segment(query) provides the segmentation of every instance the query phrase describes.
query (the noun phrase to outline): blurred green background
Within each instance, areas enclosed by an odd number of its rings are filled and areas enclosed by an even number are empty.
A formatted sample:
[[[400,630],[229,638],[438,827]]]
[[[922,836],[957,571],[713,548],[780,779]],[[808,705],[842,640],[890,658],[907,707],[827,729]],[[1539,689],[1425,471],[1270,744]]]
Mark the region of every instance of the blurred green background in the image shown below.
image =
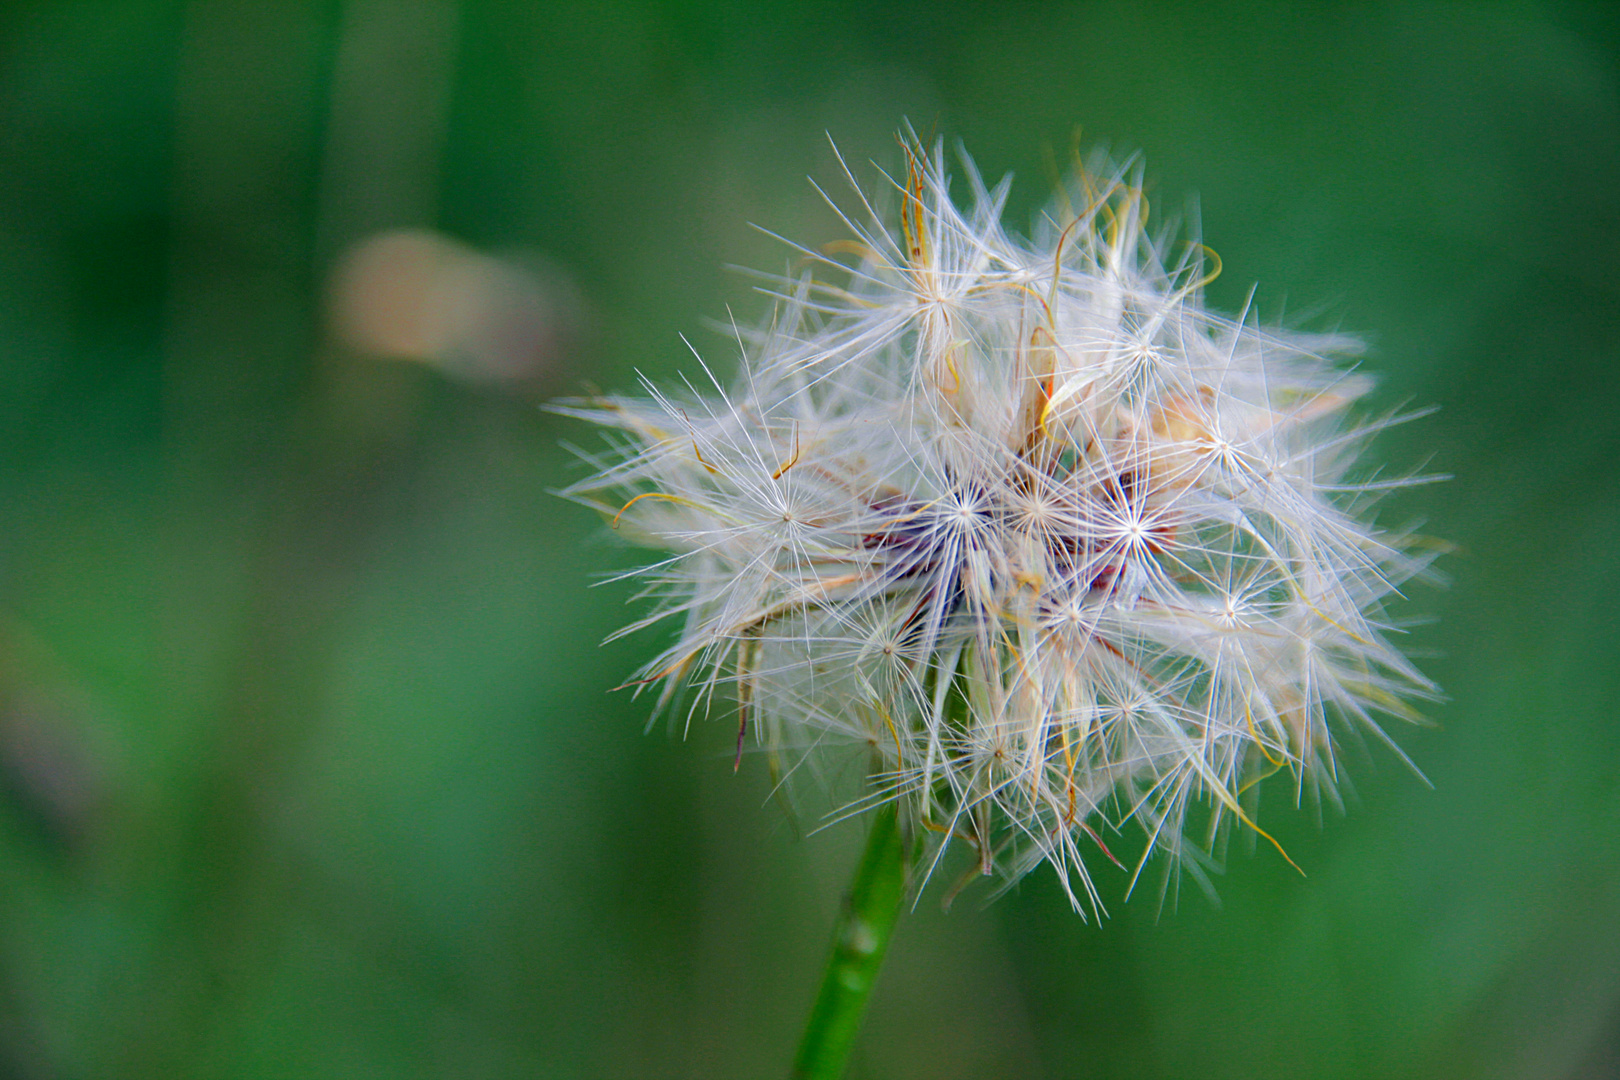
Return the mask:
[[[778,270],[790,255],[748,222],[818,245],[841,234],[803,177],[838,182],[826,132],[854,163],[895,164],[898,122],[963,140],[989,176],[1017,173],[1011,220],[1026,223],[1048,192],[1043,153],[1072,137],[1145,153],[1158,208],[1200,199],[1204,234],[1227,268],[1211,299],[1236,310],[1257,280],[1261,315],[1366,335],[1381,409],[1436,404],[1440,413],[1380,440],[1388,461],[1455,474],[1387,508],[1456,543],[1449,588],[1414,591],[1412,648],[1450,695],[1431,728],[1395,732],[1434,790],[1379,748],[1351,759],[1356,795],[1347,815],[1294,810],[1278,788],[1264,821],[1310,876],[1236,844],[1215,905],[1193,888],[1161,910],[1151,889],[1123,905],[1126,874],[1095,862],[1111,920],[1082,924],[1047,874],[987,907],[973,891],[943,914],[936,889],[903,922],[852,1071],[859,1077],[1609,1077],[1620,1073],[1620,468],[1620,27],[1609,5],[1360,6],[681,2],[33,3],[0,6],[0,1075],[22,1077],[748,1077],[784,1075],[861,829],[797,838],[757,765],[732,776],[727,724],[643,735],[644,704],[608,693],[659,641],[598,642],[626,618],[627,586],[588,583],[637,562],[592,516],[547,494],[577,474],[562,443],[592,435],[538,411],[545,397],[693,367],[678,332],[724,368],[732,354],[708,320],[767,311],[728,263]]]

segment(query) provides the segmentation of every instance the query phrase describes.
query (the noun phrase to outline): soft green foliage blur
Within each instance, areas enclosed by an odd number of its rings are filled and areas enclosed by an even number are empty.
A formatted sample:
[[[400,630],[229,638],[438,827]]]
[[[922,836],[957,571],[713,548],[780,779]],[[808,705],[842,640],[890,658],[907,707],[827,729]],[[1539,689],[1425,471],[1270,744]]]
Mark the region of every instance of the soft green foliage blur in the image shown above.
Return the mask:
[[[1272,318],[1364,334],[1380,410],[1437,404],[1438,414],[1380,439],[1383,460],[1456,478],[1394,498],[1383,513],[1456,543],[1448,589],[1413,588],[1411,648],[1449,695],[1430,728],[1392,730],[1434,790],[1379,744],[1348,753],[1349,811],[1294,809],[1286,781],[1266,790],[1262,821],[1310,876],[1237,837],[1214,903],[1190,884],[1161,902],[1155,876],[1125,905],[1126,873],[1093,859],[1111,920],[1086,925],[1041,872],[990,906],[973,886],[941,913],[955,863],[902,922],[854,1063],[856,1077],[1608,1077],[1620,1064],[1620,31],[1609,7],[1560,4],[1393,6],[680,2],[575,4],[393,0],[10,3],[0,7],[0,1075],[22,1077],[753,1077],[785,1074],[862,830],[784,814],[757,759],[732,776],[728,720],[643,732],[647,703],[609,692],[661,638],[597,643],[630,615],[627,584],[590,585],[639,559],[589,514],[547,494],[579,474],[562,443],[596,436],[538,411],[545,397],[694,369],[679,332],[724,372],[735,351],[710,324],[768,310],[730,263],[780,271],[794,257],[749,222],[817,246],[842,235],[803,177],[838,186],[829,132],[865,180],[895,161],[898,122],[963,141],[989,176],[1015,171],[1014,223],[1045,201],[1045,148],[1064,161],[1072,136],[1146,154],[1156,215],[1200,205],[1204,237],[1226,263],[1212,301]],[[569,322],[525,380],[478,384],[429,364],[368,355],[332,333],[332,268],[359,239],[398,226],[427,227],[560,281],[552,314]]]

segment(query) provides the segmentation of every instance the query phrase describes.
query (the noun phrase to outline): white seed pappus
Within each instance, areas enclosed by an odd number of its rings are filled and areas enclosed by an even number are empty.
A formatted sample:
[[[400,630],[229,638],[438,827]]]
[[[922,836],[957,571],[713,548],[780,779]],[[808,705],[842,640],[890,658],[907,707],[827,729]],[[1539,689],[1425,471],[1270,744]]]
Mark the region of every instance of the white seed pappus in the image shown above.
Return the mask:
[[[871,748],[872,781],[851,811],[897,799],[908,827],[931,842],[922,866],[931,874],[948,846],[965,844],[975,855],[972,871],[1011,881],[1047,861],[1081,910],[1102,908],[1081,852],[1133,824],[1146,834],[1129,886],[1156,853],[1203,882],[1233,822],[1269,840],[1252,816],[1260,778],[1291,779],[1291,798],[1339,800],[1339,742],[1381,732],[1378,716],[1417,719],[1407,703],[1434,688],[1390,643],[1381,604],[1429,562],[1412,537],[1373,524],[1372,503],[1402,483],[1353,466],[1369,435],[1390,422],[1350,421],[1346,410],[1371,384],[1340,361],[1360,348],[1355,338],[1262,327],[1205,309],[1201,291],[1218,265],[1206,248],[1150,226],[1140,170],[1097,157],[1077,167],[1026,241],[1000,224],[1009,180],[989,189],[963,154],[966,205],[952,202],[943,147],[905,139],[905,176],[881,175],[882,197],[872,200],[845,170],[854,192],[840,212],[852,235],[820,252],[798,248],[806,272],[772,281],[777,306],[765,326],[737,333],[742,371],[726,385],[703,364],[700,388],[558,402],[553,408],[613,430],[608,451],[585,455],[595,472],[563,494],[601,510],[625,537],[669,554],[636,573],[655,609],[624,632],[675,619],[680,637],[642,670],[635,685],[661,687],[661,706],[688,687],[693,711],[725,703],[780,778],[836,746]]]

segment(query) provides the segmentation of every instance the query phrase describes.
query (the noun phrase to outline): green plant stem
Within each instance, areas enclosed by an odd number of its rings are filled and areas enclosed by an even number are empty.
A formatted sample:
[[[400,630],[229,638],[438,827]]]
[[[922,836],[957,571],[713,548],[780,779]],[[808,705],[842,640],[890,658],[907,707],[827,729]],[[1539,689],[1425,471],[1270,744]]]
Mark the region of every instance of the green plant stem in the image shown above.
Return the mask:
[[[905,895],[906,846],[899,827],[894,803],[885,804],[875,812],[867,844],[839,919],[828,964],[795,1060],[792,1080],[837,1080],[843,1075]]]

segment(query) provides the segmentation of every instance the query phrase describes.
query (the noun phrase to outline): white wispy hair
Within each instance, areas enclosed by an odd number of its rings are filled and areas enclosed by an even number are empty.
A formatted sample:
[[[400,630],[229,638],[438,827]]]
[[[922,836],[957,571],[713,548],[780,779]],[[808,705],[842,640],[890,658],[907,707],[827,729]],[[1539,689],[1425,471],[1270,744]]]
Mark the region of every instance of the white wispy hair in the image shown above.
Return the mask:
[[[1011,881],[1047,860],[1079,909],[1102,907],[1080,851],[1133,820],[1148,836],[1130,883],[1156,851],[1200,879],[1233,820],[1269,839],[1252,818],[1254,783],[1279,771],[1291,775],[1294,798],[1339,798],[1338,739],[1367,731],[1387,743],[1377,716],[1416,719],[1407,702],[1432,694],[1432,684],[1387,642],[1381,603],[1428,563],[1410,536],[1374,525],[1370,504],[1406,480],[1346,479],[1358,450],[1384,422],[1347,422],[1346,410],[1371,384],[1336,361],[1359,350],[1355,338],[1261,327],[1205,309],[1201,288],[1216,272],[1210,252],[1168,230],[1149,233],[1140,169],[1098,157],[1077,168],[1027,241],[1000,224],[1009,181],[988,189],[963,153],[967,206],[951,201],[942,143],[928,148],[907,133],[904,177],[882,176],[900,206],[895,228],[849,175],[855,211],[839,210],[853,237],[820,252],[797,248],[812,269],[771,283],[779,303],[765,326],[739,335],[743,369],[728,387],[702,363],[702,387],[565,401],[552,407],[618,432],[590,475],[563,494],[601,510],[621,533],[671,555],[636,572],[656,609],[624,632],[677,619],[680,638],[641,671],[635,686],[662,685],[661,707],[682,687],[695,688],[692,710],[736,702],[739,754],[750,725],[778,775],[832,745],[871,747],[877,762],[868,791],[849,811],[897,799],[911,828],[931,839],[929,873],[954,839],[972,846],[976,870]]]

